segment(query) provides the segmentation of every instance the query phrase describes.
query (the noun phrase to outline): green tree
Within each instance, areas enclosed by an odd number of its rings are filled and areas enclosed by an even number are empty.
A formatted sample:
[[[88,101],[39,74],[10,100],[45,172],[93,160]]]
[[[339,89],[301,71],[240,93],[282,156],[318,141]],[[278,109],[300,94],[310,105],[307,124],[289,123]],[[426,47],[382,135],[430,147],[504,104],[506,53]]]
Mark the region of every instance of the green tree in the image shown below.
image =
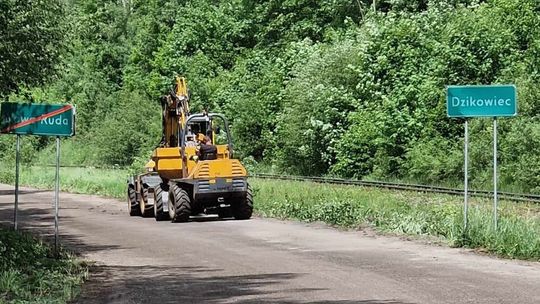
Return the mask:
[[[65,30],[63,1],[58,0],[44,1],[37,0],[29,1],[22,1],[0,0],[0,46],[0,97],[17,91],[22,87],[29,87],[41,84],[50,79],[55,71],[55,65],[59,63]]]

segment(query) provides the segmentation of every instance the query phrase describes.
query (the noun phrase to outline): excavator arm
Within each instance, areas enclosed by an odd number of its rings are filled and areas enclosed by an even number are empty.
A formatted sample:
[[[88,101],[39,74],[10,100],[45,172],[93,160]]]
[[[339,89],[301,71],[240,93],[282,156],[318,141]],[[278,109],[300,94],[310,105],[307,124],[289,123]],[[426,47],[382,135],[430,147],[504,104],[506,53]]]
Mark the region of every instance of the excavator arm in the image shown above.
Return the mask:
[[[179,140],[182,129],[185,128],[186,120],[190,113],[189,102],[189,93],[187,87],[187,80],[183,77],[176,77],[174,90],[161,98],[162,114],[162,121],[163,137],[159,147],[174,147],[179,146]]]

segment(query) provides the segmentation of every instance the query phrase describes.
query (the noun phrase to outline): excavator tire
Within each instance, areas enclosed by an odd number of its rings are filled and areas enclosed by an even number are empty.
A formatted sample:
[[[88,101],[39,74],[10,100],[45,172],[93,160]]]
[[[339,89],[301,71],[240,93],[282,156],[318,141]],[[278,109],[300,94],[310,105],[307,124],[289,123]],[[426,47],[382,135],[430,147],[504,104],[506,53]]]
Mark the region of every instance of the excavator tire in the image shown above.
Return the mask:
[[[140,211],[139,204],[136,199],[136,193],[134,185],[130,184],[129,183],[127,191],[128,203],[128,207],[129,215],[132,216],[141,216]]]
[[[168,185],[162,183],[154,188],[154,216],[156,220],[156,221],[160,221],[169,220],[169,213],[163,211],[163,197],[162,195],[164,191],[167,191],[168,187]]]
[[[175,184],[170,187],[169,196],[169,215],[172,222],[188,222],[191,214],[191,199],[186,191]]]
[[[244,198],[236,203],[237,204],[232,204],[231,209],[233,215],[235,219],[239,220],[243,220],[248,219],[252,216],[253,208],[253,201],[252,190],[249,184],[248,184],[245,198]]]
[[[148,204],[148,186],[144,185],[141,188],[141,195],[140,208],[140,212],[142,217],[152,217],[154,213],[153,206]]]

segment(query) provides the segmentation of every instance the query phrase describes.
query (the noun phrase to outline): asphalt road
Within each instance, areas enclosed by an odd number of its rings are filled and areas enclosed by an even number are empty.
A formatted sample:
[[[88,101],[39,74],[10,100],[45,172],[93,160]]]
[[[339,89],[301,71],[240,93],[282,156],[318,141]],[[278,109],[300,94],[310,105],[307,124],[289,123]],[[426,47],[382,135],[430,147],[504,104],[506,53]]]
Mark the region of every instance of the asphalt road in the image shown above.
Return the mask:
[[[320,224],[307,224],[259,218],[244,221],[209,219],[201,219],[186,223],[156,222],[153,218],[128,217],[125,202],[93,196],[61,193],[61,243],[81,254],[84,258],[95,262],[91,269],[91,275],[76,303],[331,303],[335,304],[476,303],[540,303],[540,263],[502,260],[480,255],[461,249],[455,249],[375,235],[367,231],[339,231]],[[20,200],[20,227],[48,236],[53,233],[52,192],[24,188]],[[13,187],[0,184],[0,224],[10,225],[13,209]]]

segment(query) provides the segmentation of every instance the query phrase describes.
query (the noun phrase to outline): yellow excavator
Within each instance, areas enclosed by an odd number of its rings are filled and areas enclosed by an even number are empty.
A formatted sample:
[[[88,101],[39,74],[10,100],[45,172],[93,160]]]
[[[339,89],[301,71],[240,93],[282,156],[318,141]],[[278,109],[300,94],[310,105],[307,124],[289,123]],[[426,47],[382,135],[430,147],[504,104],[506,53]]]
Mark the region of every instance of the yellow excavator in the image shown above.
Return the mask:
[[[186,79],[182,77],[176,77],[174,89],[168,94],[161,98],[162,112],[163,138],[157,148],[153,151],[151,160],[145,165],[146,173],[132,176],[128,179],[128,211],[131,216],[155,217],[157,221],[168,220],[175,222],[188,222],[191,215],[216,214],[220,217],[233,217],[237,219],[250,219],[253,208],[253,198],[251,189],[247,181],[247,171],[238,159],[233,159],[233,146],[227,119],[222,114],[205,112],[191,115],[189,104],[190,99]]]

